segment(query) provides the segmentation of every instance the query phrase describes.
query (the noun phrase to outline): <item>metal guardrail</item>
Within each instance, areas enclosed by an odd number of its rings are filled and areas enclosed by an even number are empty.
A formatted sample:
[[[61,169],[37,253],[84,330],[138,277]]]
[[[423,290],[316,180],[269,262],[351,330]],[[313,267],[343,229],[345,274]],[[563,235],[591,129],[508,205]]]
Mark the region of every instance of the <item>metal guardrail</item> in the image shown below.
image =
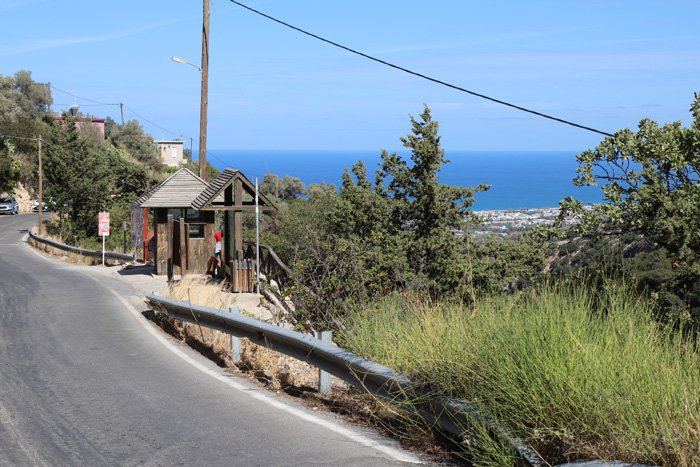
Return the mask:
[[[37,235],[30,231],[29,234],[30,238],[38,242],[66,251],[84,256],[101,258],[103,254],[102,250],[89,250],[73,246],[63,244]],[[134,255],[132,254],[121,253],[112,251],[105,251],[103,256],[106,258],[125,261],[134,261]]]
[[[507,440],[530,467],[547,465],[536,452],[509,429],[500,425],[490,416],[466,401],[427,392],[409,378],[384,366],[310,336],[225,311],[213,309],[173,300],[154,294],[148,294],[145,301],[154,311],[161,312],[180,320],[197,324],[221,331],[237,337],[247,338],[252,342],[309,363],[363,390],[367,391],[403,408],[416,413],[429,422],[456,436],[463,437],[471,419],[483,424],[494,434]]]

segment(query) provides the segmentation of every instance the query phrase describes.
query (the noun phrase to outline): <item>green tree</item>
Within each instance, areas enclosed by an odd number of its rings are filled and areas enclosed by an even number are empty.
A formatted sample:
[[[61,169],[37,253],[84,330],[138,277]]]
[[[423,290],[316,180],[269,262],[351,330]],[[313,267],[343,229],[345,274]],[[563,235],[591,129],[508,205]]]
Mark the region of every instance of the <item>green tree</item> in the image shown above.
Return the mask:
[[[328,185],[326,182],[322,182],[319,184],[311,184],[307,187],[307,191],[309,199],[315,199],[321,197],[330,192],[336,193],[337,189],[336,184],[332,184]]]
[[[441,147],[437,121],[433,121],[426,106],[419,122],[411,116],[412,134],[400,140],[413,152],[408,162],[397,155],[382,151],[382,159],[372,181],[362,160],[344,170],[342,187],[310,186],[308,199],[298,198],[286,202],[287,208],[282,212],[277,236],[266,234],[265,243],[270,244],[294,271],[295,286],[291,290],[299,319],[305,323],[341,326],[346,312],[384,295],[399,292],[429,293],[435,299],[473,300],[475,289],[510,290],[528,279],[544,265],[543,246],[528,235],[507,243],[494,239],[483,244],[471,242],[468,226],[480,221],[470,210],[476,192],[488,189],[486,185],[471,188],[447,186],[438,182],[442,165],[448,162]],[[272,191],[274,178],[269,177],[267,189]]]
[[[36,187],[36,171],[37,145],[35,140],[45,129],[50,122],[48,108],[52,101],[51,95],[47,86],[42,83],[37,83],[31,78],[31,73],[23,70],[18,72],[13,76],[0,77],[0,134],[10,135],[14,137],[0,138],[0,185],[11,190],[19,181],[28,187]]]
[[[438,124],[432,119],[426,106],[420,122],[412,118],[413,134],[401,139],[412,151],[410,167],[400,156],[382,151],[382,161],[372,182],[362,161],[345,170],[339,192],[318,188],[308,200],[297,200],[289,205],[289,215],[284,217],[279,233],[294,247],[281,249],[289,254],[298,285],[294,292],[297,309],[305,312],[304,318],[312,322],[319,319],[335,326],[349,308],[394,291],[409,289],[452,296],[458,293],[466,272],[468,243],[456,236],[452,230],[464,227],[466,220],[472,217],[469,207],[474,202],[473,193],[489,188],[483,185],[474,189],[441,185],[437,179],[443,163],[447,163],[437,134]]]
[[[407,248],[408,260],[414,271],[425,274],[430,289],[444,291],[453,290],[463,282],[466,264],[458,259],[464,257],[464,242],[454,235],[454,230],[464,230],[469,222],[479,221],[469,209],[474,202],[474,193],[487,190],[490,186],[481,184],[474,188],[448,186],[439,183],[439,174],[443,164],[451,162],[445,156],[441,147],[437,121],[432,120],[430,111],[426,105],[419,122],[411,116],[412,133],[401,139],[404,146],[412,151],[410,166],[395,154],[383,153],[381,170],[377,174],[375,182],[377,193],[390,196],[394,200],[393,216],[395,224],[401,226],[410,232]],[[382,184],[390,177],[386,189]]]
[[[53,102],[50,91],[46,85],[42,83],[36,83],[31,76],[31,72],[23,70],[16,72],[14,76],[4,77],[0,74],[0,125],[7,122],[16,121],[20,119],[34,119],[43,114],[47,114],[49,105]]]
[[[102,211],[116,212],[120,214],[112,217],[115,223],[128,219],[129,211],[129,203],[147,191],[154,182],[146,166],[131,161],[129,156],[125,150],[97,143],[81,134],[74,124],[75,119],[64,115],[64,124],[54,124],[45,137],[44,158],[45,197],[53,200],[56,204],[59,216],[55,226],[58,233],[69,240],[81,240],[97,237],[97,214]]]
[[[299,178],[286,175],[281,180],[278,175],[271,173],[266,173],[260,185],[260,191],[267,196],[273,197],[274,200],[289,201],[308,194],[304,183]]]
[[[98,150],[82,137],[74,124],[75,119],[64,114],[64,125],[57,125],[45,136],[44,155],[45,198],[51,198],[59,207],[59,212],[63,221],[69,221],[64,227],[64,233],[71,232],[80,238],[97,234],[97,228],[94,222],[99,212],[107,208],[110,193],[108,189],[110,177],[105,163]]]
[[[21,161],[14,159],[15,148],[9,140],[0,140],[0,191],[12,191],[15,187],[20,178],[21,174],[22,165]]]
[[[578,185],[601,185],[606,202],[586,209],[582,203],[570,197],[561,202],[560,221],[564,216],[575,215],[581,217],[581,223],[573,230],[580,235],[608,235],[629,232],[638,232],[648,237],[667,250],[676,271],[674,286],[677,295],[683,297],[684,309],[675,310],[687,319],[700,319],[697,309],[699,301],[687,293],[700,284],[700,217],[697,210],[700,203],[700,94],[696,93],[691,109],[693,124],[685,129],[680,121],[661,126],[648,119],[641,120],[636,134],[627,128],[606,139],[593,150],[587,150],[577,157],[580,166],[574,182]]]
[[[134,159],[153,167],[157,167],[161,164],[158,159],[158,152],[157,145],[152,135],[144,132],[143,128],[137,120],[131,120],[127,122],[122,126],[118,125],[113,121],[105,123],[105,134],[110,143],[117,148],[121,148],[127,151]]]
[[[120,125],[114,120],[108,116],[105,120],[104,127],[105,139],[110,142],[111,142],[113,138],[120,130]]]

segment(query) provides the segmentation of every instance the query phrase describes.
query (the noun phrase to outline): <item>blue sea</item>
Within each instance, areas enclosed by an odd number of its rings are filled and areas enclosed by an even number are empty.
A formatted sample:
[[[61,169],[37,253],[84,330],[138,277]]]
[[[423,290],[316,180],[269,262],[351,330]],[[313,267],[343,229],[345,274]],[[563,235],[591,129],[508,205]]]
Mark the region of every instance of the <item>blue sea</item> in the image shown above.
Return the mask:
[[[585,203],[597,203],[602,201],[602,193],[599,187],[575,187],[572,182],[578,166],[575,151],[445,151],[445,155],[451,162],[443,165],[439,182],[455,186],[474,187],[481,183],[493,185],[487,192],[477,193],[473,210],[503,210],[511,208],[528,208],[557,207],[561,199],[571,195]],[[343,171],[362,159],[371,181],[381,159],[381,151],[361,150],[208,150],[208,162],[220,170],[231,168],[242,171],[249,179],[262,181],[264,174],[270,172],[282,177],[289,175],[298,178],[307,185],[315,183],[341,184]],[[395,151],[400,155],[410,164],[410,151]]]

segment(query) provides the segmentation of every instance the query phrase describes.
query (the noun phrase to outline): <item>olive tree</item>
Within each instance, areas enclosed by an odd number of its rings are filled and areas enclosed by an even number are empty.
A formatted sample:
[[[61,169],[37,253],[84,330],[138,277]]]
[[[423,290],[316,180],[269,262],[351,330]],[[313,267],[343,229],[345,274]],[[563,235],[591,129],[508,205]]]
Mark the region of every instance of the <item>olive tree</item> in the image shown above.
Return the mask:
[[[683,127],[680,121],[660,125],[649,119],[641,120],[636,133],[628,129],[618,131],[600,143],[595,149],[585,151],[576,157],[580,165],[574,183],[579,186],[600,185],[604,195],[604,203],[588,207],[571,197],[562,201],[560,217],[575,215],[582,218],[574,232],[584,235],[608,235],[629,232],[639,232],[667,250],[677,271],[675,287],[676,294],[683,299],[677,305],[686,316],[700,303],[689,292],[700,284],[700,216],[698,211],[700,200],[700,93],[696,93],[690,110],[694,119],[690,127]]]

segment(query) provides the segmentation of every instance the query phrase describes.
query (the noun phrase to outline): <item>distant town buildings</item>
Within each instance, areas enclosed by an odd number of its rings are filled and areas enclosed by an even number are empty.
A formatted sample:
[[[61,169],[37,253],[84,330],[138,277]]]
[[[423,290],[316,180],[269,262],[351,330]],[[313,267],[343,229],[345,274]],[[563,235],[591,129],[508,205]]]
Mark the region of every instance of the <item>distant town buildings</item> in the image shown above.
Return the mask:
[[[519,208],[519,209],[474,211],[474,214],[478,215],[484,220],[483,224],[476,227],[474,231],[475,234],[489,234],[506,235],[510,233],[529,230],[540,225],[550,225],[554,223],[559,213],[559,208]],[[578,223],[579,219],[575,217],[568,217],[562,220],[562,226],[571,226]],[[586,209],[591,209],[593,206],[587,206]]]

